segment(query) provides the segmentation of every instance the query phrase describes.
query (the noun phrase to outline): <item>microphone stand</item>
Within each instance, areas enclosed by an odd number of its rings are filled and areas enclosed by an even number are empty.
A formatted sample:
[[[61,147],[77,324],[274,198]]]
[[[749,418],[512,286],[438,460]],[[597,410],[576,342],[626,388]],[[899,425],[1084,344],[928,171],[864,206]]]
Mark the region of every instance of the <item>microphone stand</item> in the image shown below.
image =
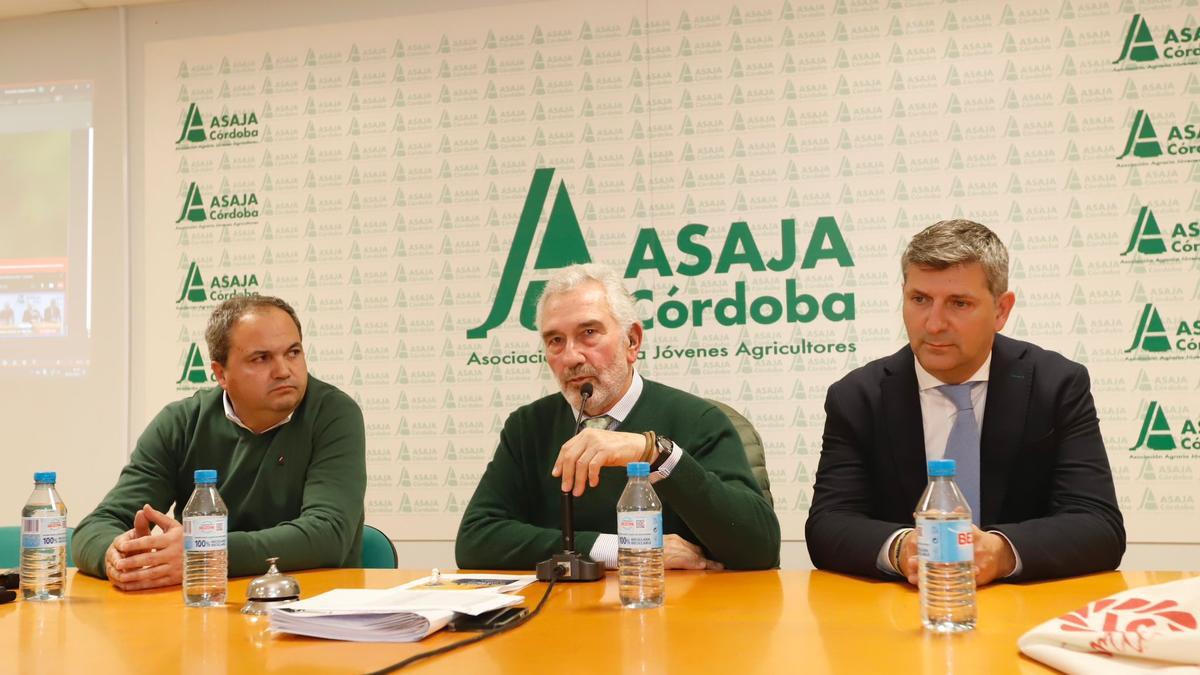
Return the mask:
[[[563,534],[563,550],[535,566],[538,581],[582,582],[602,580],[605,573],[604,565],[574,550],[574,536],[573,495],[570,490],[562,492],[560,509],[562,518],[561,526]],[[589,382],[580,387],[580,409],[576,420],[575,433],[579,433],[586,403],[593,393],[593,385]]]

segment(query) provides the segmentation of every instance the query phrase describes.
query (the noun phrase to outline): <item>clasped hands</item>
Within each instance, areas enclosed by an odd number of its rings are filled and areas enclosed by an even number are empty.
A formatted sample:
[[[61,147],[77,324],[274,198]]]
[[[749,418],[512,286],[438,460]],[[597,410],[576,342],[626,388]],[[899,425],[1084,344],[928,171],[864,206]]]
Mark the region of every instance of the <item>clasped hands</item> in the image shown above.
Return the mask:
[[[1015,553],[1006,539],[998,534],[981,530],[977,526],[973,526],[974,560],[974,572],[977,587],[983,586],[997,579],[1011,574],[1016,565]],[[915,531],[909,531],[905,536],[900,553],[900,572],[911,585],[919,586],[917,547],[917,539]]]
[[[117,536],[106,550],[104,562],[106,576],[115,587],[123,591],[143,590],[181,584],[183,568],[183,529],[182,524],[147,504],[135,513],[133,528]],[[162,531],[153,535],[150,531],[156,526]]]

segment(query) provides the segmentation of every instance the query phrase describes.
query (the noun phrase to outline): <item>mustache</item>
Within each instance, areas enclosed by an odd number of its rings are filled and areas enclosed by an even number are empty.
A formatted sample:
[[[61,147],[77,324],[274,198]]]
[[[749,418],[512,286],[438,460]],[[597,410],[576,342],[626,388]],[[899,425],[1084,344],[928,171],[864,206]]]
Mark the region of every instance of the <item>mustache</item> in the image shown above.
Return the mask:
[[[564,372],[563,377],[563,381],[574,379],[580,377],[598,377],[598,372],[593,368],[585,363],[569,369]]]

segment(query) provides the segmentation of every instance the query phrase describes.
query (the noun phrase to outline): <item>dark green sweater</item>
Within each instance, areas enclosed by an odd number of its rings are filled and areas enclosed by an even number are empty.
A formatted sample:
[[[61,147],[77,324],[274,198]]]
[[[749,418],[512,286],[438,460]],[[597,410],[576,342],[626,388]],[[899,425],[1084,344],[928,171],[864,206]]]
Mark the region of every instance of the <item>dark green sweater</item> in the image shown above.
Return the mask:
[[[103,556],[115,537],[132,527],[133,514],[146,503],[165,513],[174,503],[174,518],[182,523],[182,511],[194,488],[193,472],[197,469],[217,469],[217,489],[229,509],[228,530],[229,574],[233,576],[265,573],[267,557],[278,556],[280,569],[361,566],[365,483],[365,433],[362,412],[350,396],[310,375],[305,396],[287,424],[257,435],[226,419],[220,386],[167,405],[141,434],[129,463],[98,507],[78,524],[72,539],[73,558],[81,572],[104,578]]]
[[[664,505],[663,529],[702,546],[706,556],[732,569],[762,569],[779,565],[780,531],[777,517],[762,495],[746,460],[744,449],[731,423],[720,410],[702,399],[645,379],[643,392],[619,430],[639,433],[650,430],[670,438],[686,451],[669,477],[653,485]],[[462,518],[456,542],[457,566],[466,569],[529,569],[561,549],[560,512],[561,481],[550,473],[561,446],[574,432],[573,412],[561,394],[555,393],[516,410],[506,421],[495,456],[488,466]],[[575,500],[576,550],[588,553],[600,533],[616,533],[616,504],[626,483],[625,467],[604,467],[600,473],[600,483]]]

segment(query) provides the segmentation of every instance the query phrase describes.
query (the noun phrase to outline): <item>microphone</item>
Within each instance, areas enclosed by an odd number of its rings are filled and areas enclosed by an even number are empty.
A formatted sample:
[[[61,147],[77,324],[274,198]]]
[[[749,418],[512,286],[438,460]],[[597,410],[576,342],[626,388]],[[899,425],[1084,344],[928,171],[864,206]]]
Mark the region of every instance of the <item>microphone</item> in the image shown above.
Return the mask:
[[[555,554],[549,559],[539,563],[536,568],[537,579],[541,581],[550,581],[556,579],[563,582],[573,582],[596,581],[603,578],[605,571],[603,564],[593,560],[588,556],[574,551],[574,539],[573,494],[568,490],[561,494],[561,527],[563,534],[563,551]],[[592,383],[587,382],[580,386],[580,406],[575,425],[575,434],[580,433],[587,400],[592,396],[594,389]]]
[[[581,431],[582,421],[586,404],[588,400],[593,394],[594,388],[591,382],[586,382],[579,388],[580,400],[580,408],[576,418],[575,431],[575,435]]]

